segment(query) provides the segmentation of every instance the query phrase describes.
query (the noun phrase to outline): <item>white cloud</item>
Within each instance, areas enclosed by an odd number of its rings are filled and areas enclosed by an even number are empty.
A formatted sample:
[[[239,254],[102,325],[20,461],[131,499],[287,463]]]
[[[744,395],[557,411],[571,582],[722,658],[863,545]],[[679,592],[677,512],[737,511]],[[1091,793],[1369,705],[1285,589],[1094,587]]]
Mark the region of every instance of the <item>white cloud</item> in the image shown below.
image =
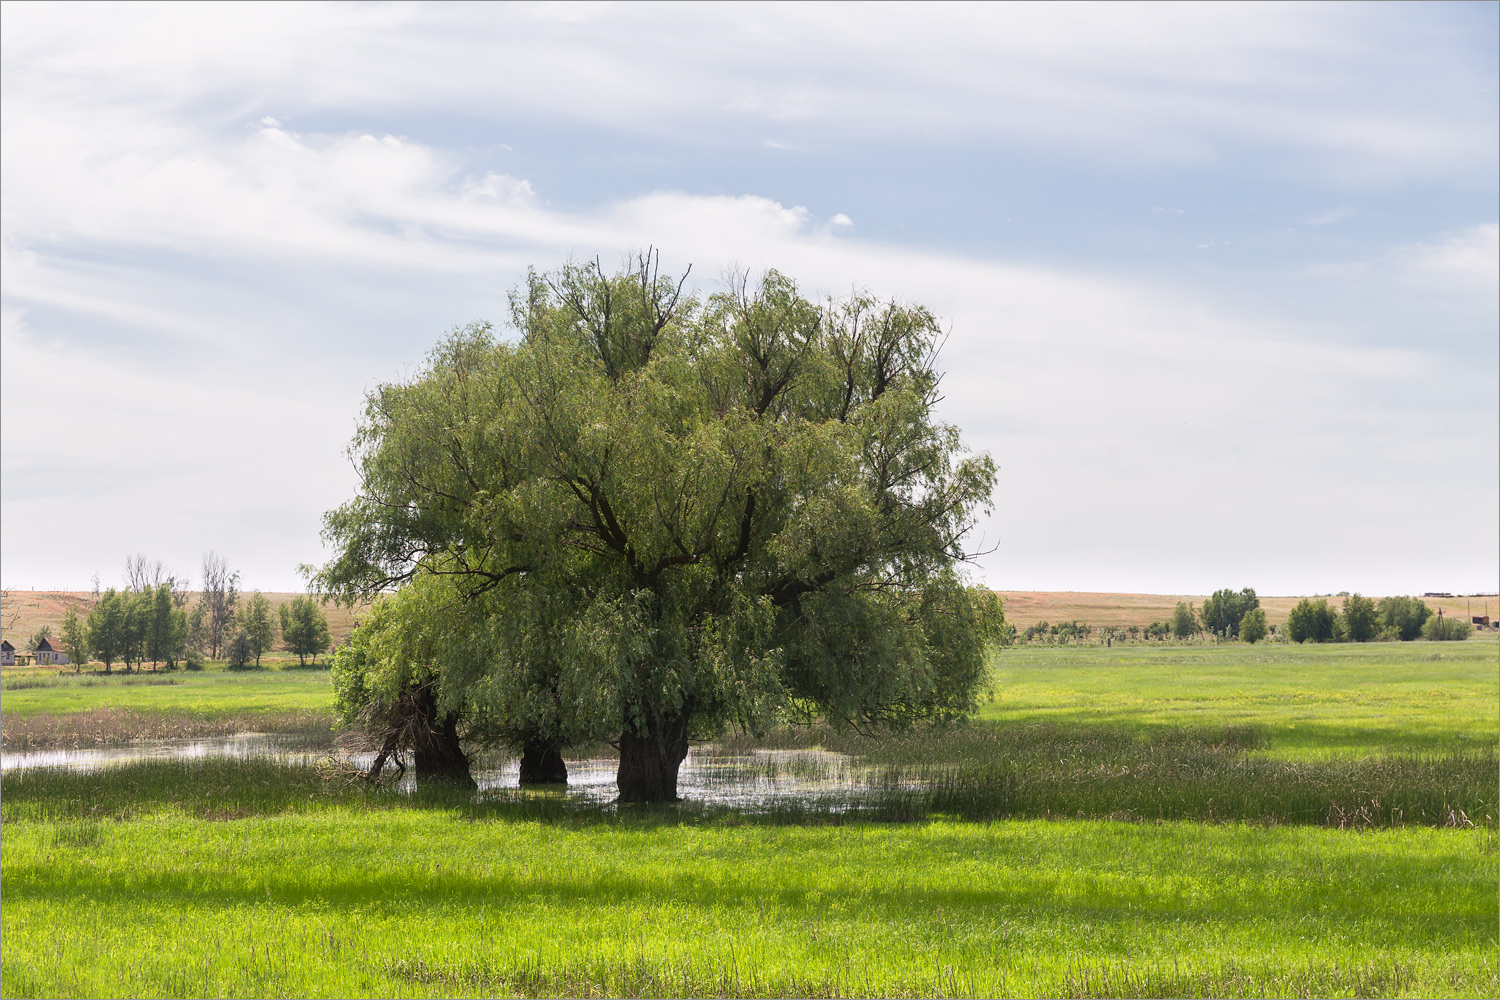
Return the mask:
[[[273,282],[316,265],[319,286],[298,308],[340,318],[334,330],[283,324],[272,288],[220,332],[224,347],[201,364],[165,371],[40,341],[22,325],[7,320],[6,375],[22,384],[39,373],[67,370],[77,391],[63,419],[42,418],[5,399],[6,560],[27,560],[26,522],[53,518],[55,498],[23,487],[52,455],[66,455],[95,480],[134,485],[129,460],[151,428],[169,426],[185,457],[160,477],[170,496],[203,482],[234,483],[243,469],[280,469],[300,485],[294,496],[247,491],[222,504],[168,518],[146,494],[126,503],[114,495],[79,544],[94,553],[111,536],[127,549],[169,549],[172,540],[255,553],[264,579],[291,586],[290,566],[317,557],[313,536],[320,511],[348,496],[349,474],[337,457],[364,387],[414,364],[443,326],[433,321],[396,342],[372,333],[391,321],[383,301],[360,302],[339,290],[391,283],[408,316],[457,295],[490,318],[500,318],[499,293],[528,262],[546,266],[574,252],[619,254],[651,244],[664,249],[667,267],[712,276],[732,263],[755,272],[772,265],[797,278],[808,292],[842,294],[855,287],[929,304],[950,324],[946,413],[1003,466],[997,514],[983,532],[1002,546],[984,565],[997,585],[1068,587],[1086,572],[1097,586],[1140,587],[1143,539],[1214,538],[1226,522],[1236,525],[1233,538],[1174,552],[1163,575],[1209,585],[1213,572],[1254,578],[1272,587],[1289,576],[1278,560],[1306,563],[1287,546],[1321,547],[1354,578],[1389,583],[1410,568],[1382,548],[1361,563],[1368,536],[1426,509],[1430,484],[1409,474],[1429,462],[1435,436],[1462,454],[1483,447],[1482,429],[1470,424],[1455,437],[1440,400],[1472,376],[1414,350],[1341,345],[1320,331],[1235,317],[1179,288],[855,239],[835,239],[802,209],[755,196],[709,197],[658,191],[580,215],[547,210],[518,178],[461,178],[436,152],[396,138],[311,141],[282,134],[246,155],[251,169],[202,168],[227,201],[256,199],[257,213],[230,213],[192,233],[183,218],[164,224],[168,238],[189,231],[204,251],[265,265],[295,246],[301,252]],[[6,268],[6,298],[214,343],[215,296],[162,295],[164,279],[145,269],[115,275],[30,251],[21,266]],[[1483,505],[1492,484],[1449,481],[1449,497]],[[1056,538],[1087,535],[1088,567],[1073,548],[1060,558]],[[218,420],[180,420],[184,414],[231,414],[229,435]],[[1325,526],[1317,539],[1295,537],[1310,521]],[[77,514],[90,505],[75,494],[63,506]],[[297,377],[286,377],[283,353],[297,360]],[[401,272],[390,265],[403,258],[424,265]],[[141,286],[159,289],[144,304]]]
[[[1460,16],[1434,17],[1409,8],[1299,5],[871,5],[854,14],[845,6],[728,4],[695,7],[643,5],[580,7],[307,4],[280,8],[224,3],[195,8],[122,5],[92,8],[87,19],[44,4],[8,8],[4,47],[7,111],[20,102],[55,116],[88,104],[157,115],[170,109],[207,123],[252,104],[285,120],[300,111],[442,107],[450,113],[578,123],[716,142],[775,125],[777,147],[847,136],[971,140],[977,136],[1109,151],[1139,159],[1223,157],[1234,143],[1253,142],[1314,154],[1342,174],[1438,174],[1492,168],[1496,129],[1474,129],[1475,113],[1488,117],[1491,66],[1454,58],[1453,40],[1469,29]]]
[[[1492,294],[1500,283],[1500,226],[1494,222],[1474,226],[1460,232],[1446,235],[1435,241],[1403,248],[1396,254],[1408,279],[1419,284],[1471,289]]]
[[[186,568],[209,546],[240,560],[251,586],[292,586],[295,563],[316,558],[317,515],[353,489],[340,450],[367,386],[410,370],[444,327],[503,313],[503,293],[530,265],[660,246],[667,267],[711,277],[728,265],[781,268],[813,292],[843,294],[853,286],[928,304],[952,324],[944,411],[1003,466],[988,578],[1006,586],[1187,590],[1241,580],[1266,589],[1410,589],[1419,575],[1459,565],[1473,588],[1492,585],[1496,537],[1492,375],[1413,347],[1364,346],[1344,328],[1235,309],[1190,290],[1187,276],[1150,280],[859,239],[843,213],[828,218],[751,191],[713,196],[659,189],[566,211],[549,205],[545,179],[468,166],[461,152],[374,127],[404,112],[527,118],[754,145],[769,130],[793,146],[854,134],[907,143],[985,137],[1091,149],[1129,158],[1213,158],[1240,141],[1338,161],[1342,173],[1434,175],[1493,167],[1493,130],[1473,129],[1472,70],[1392,40],[1415,19],[1399,7],[871,7],[850,18],[842,7],[106,6],[81,19],[38,5],[7,8],[3,49],[4,325],[4,565],[49,568],[74,585],[133,550],[150,551]],[[1488,223],[1352,265],[1413,295],[1494,297],[1497,226]],[[1439,493],[1442,507],[1484,513],[1464,551],[1387,543],[1389,525],[1424,523]],[[286,125],[328,110],[372,124],[320,132]],[[67,401],[40,407],[21,387],[62,374]]]

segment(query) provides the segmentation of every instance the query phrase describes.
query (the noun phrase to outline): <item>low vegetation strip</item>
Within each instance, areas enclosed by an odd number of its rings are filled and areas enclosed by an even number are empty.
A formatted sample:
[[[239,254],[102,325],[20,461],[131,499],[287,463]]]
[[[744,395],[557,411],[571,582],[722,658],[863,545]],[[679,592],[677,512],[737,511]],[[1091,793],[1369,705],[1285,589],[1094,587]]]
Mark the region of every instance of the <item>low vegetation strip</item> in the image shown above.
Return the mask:
[[[209,823],[178,810],[154,780],[138,785],[141,809],[46,816],[34,796],[16,805],[7,777],[5,820],[3,995],[235,995],[904,996],[1007,995],[1115,996],[1159,989],[1232,996],[1494,995],[1497,909],[1493,881],[1497,838],[1491,830],[1403,829],[1354,832],[1303,827],[1069,821],[780,824],[659,807],[534,817],[349,788],[291,810],[239,812]],[[201,773],[206,794],[227,772]],[[300,787],[263,794],[288,803]]]
[[[45,713],[5,717],[0,729],[0,747],[9,752],[101,747],[141,740],[171,740],[200,739],[249,732],[261,732],[296,735],[309,739],[333,740],[336,719],[330,710],[281,710],[249,711],[204,715],[183,711],[125,708],[103,708],[60,715]]]
[[[870,783],[889,790],[879,802],[882,817],[915,819],[943,813],[973,819],[1085,817],[1093,819],[1231,821],[1347,826],[1497,826],[1497,753],[1493,747],[1427,754],[1402,753],[1357,757],[1285,758],[1265,753],[1266,737],[1251,726],[1134,730],[1120,726],[975,723],[879,740],[817,728],[783,731],[757,743],[789,748],[816,746],[848,755],[871,767]]]

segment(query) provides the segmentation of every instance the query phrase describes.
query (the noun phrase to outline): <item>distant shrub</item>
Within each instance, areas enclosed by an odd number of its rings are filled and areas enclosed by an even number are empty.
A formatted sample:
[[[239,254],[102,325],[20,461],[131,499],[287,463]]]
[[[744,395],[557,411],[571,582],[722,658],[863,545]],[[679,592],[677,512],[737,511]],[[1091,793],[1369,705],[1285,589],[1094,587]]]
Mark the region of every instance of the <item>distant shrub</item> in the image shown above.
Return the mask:
[[[1308,642],[1329,642],[1335,638],[1337,618],[1335,612],[1328,605],[1326,599],[1312,600],[1305,597],[1294,607],[1289,616],[1287,624],[1288,635],[1291,640],[1299,643]]]
[[[1266,638],[1268,631],[1266,615],[1263,609],[1256,607],[1247,611],[1239,623],[1238,628],[1239,637],[1245,642],[1253,644]]]
[[[1377,613],[1383,626],[1396,630],[1399,638],[1408,641],[1417,638],[1432,612],[1420,599],[1407,596],[1393,596],[1384,598],[1377,604]]]
[[[1174,610],[1171,622],[1172,633],[1176,638],[1185,639],[1197,634],[1203,629],[1191,604],[1184,602],[1179,602]]]
[[[1428,617],[1421,629],[1422,636],[1431,641],[1459,641],[1468,639],[1473,633],[1472,624],[1457,617],[1445,617],[1440,615]]]
[[[1253,588],[1246,588],[1237,592],[1230,589],[1221,589],[1204,600],[1200,615],[1203,627],[1217,636],[1237,636],[1240,623],[1248,612],[1259,607],[1258,598]]]
[[[1371,599],[1355,593],[1344,599],[1340,618],[1343,629],[1343,638],[1348,641],[1359,642],[1373,641],[1380,632],[1381,622],[1376,603]]]
[[[234,669],[243,669],[255,656],[253,640],[244,629],[238,629],[233,634],[225,645],[226,658],[230,667]]]

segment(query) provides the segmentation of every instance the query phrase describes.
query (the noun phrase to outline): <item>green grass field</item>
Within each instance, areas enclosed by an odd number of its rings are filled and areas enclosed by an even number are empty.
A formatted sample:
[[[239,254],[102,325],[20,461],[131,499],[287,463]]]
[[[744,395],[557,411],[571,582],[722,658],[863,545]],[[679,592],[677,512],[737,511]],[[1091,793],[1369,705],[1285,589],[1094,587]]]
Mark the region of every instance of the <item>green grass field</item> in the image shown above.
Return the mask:
[[[89,797],[48,780],[42,796],[6,789],[4,991],[6,996],[235,995],[851,995],[1491,995],[1495,994],[1495,832],[1409,828],[1361,832],[1238,824],[1070,822],[789,823],[719,811],[644,809],[619,814],[537,809],[323,786],[309,772],[238,761],[127,768],[109,779],[180,801],[99,815]],[[204,790],[190,803],[166,788]],[[232,781],[240,790],[219,799],[213,790]]]
[[[508,792],[480,800],[437,789],[412,795],[324,778],[316,766],[227,759],[143,763],[85,775],[35,769],[4,778],[0,993],[6,996],[607,995],[1495,996],[1498,990],[1496,644],[1471,642],[1357,647],[1025,648],[999,656],[996,695],[975,723],[874,743],[824,731],[776,734],[771,743],[832,745],[889,770],[891,794],[863,811],[784,810],[758,815],[699,805],[613,811],[541,794]],[[201,685],[124,685],[134,711],[153,712],[157,693],[183,718],[195,702],[230,716],[269,694],[327,699],[326,675],[204,674]],[[69,715],[59,703],[15,717],[13,696],[61,697],[53,688],[6,690],[4,719]],[[108,700],[88,702],[73,715],[110,711]],[[901,786],[914,775],[930,782],[925,792]]]
[[[1270,751],[1287,756],[1348,753],[1447,751],[1466,746],[1493,746],[1500,728],[1496,641],[1493,636],[1455,643],[1390,643],[1315,645],[1268,644],[1176,647],[1132,645],[1111,648],[1023,646],[1004,650],[995,672],[995,698],[981,707],[980,718],[1000,722],[1039,722],[1118,726],[1141,730],[1200,725],[1252,725],[1266,737]]]
[[[96,673],[20,670],[0,681],[0,744],[9,749],[109,744],[133,739],[212,736],[245,731],[329,731],[333,724],[333,692],[327,670],[287,668],[229,671],[216,663],[204,671],[104,675]]]

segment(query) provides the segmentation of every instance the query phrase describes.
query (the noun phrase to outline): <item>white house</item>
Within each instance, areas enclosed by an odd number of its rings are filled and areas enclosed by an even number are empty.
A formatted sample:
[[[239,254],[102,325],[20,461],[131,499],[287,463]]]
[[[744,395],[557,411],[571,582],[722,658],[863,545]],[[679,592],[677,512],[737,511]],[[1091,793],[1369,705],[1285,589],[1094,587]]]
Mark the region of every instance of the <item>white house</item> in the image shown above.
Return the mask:
[[[8,640],[0,640],[0,665],[7,666],[11,666],[15,665],[15,649],[12,643]]]

